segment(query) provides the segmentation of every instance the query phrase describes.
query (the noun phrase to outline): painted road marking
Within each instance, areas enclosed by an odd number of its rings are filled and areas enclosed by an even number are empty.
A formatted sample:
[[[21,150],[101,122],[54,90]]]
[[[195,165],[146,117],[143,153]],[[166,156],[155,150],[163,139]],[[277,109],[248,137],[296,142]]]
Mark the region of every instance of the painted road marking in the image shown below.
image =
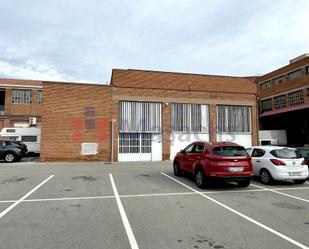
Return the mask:
[[[266,192],[271,190],[278,191],[284,190],[288,191],[289,190],[304,190],[309,189],[309,187],[305,187],[283,188],[278,188],[270,189],[262,188],[261,186],[252,184],[250,185],[257,187],[258,189],[236,190],[229,190],[207,191],[201,191],[201,193],[206,194],[210,194],[215,195],[217,194],[236,193],[261,192]],[[49,198],[29,199],[23,200],[20,202],[37,202],[56,201],[60,201],[81,200],[104,199],[112,199],[116,197],[113,195],[108,195],[106,196],[102,196],[70,197]],[[119,194],[120,198],[128,198],[149,197],[156,197],[186,195],[197,195],[197,193],[193,192],[173,192],[171,193],[166,193],[144,194],[138,194],[120,195]],[[17,201],[18,200],[2,200],[4,201],[0,201],[0,203],[13,203]]]
[[[42,186],[48,181],[55,176],[53,175],[50,176],[34,188],[20,199],[15,202],[10,206],[0,213],[0,219],[9,212],[15,207],[18,205],[29,196],[38,189]]]
[[[280,192],[276,190],[263,187],[253,184],[251,184],[251,185],[264,190],[272,192],[278,194],[289,197],[295,199],[302,201],[307,202],[309,203],[309,200],[295,196],[288,194]]]
[[[253,219],[234,209],[200,192],[193,188],[162,172],[161,173],[161,174],[174,181],[196,193],[215,203],[220,206],[243,218],[260,227],[270,232],[287,241],[303,249],[309,249],[309,247],[275,230]]]
[[[131,227],[126,214],[117,189],[113,178],[112,174],[109,174],[113,190],[116,200],[119,210],[124,226],[132,249],[139,249],[139,248],[134,235]]]

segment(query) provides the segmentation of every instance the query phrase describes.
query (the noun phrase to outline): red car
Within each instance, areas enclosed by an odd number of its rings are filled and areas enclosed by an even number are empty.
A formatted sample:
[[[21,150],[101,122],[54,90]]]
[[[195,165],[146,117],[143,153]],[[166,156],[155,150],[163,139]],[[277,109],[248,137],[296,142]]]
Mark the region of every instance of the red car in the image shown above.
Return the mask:
[[[210,181],[215,180],[219,180],[227,182],[235,182],[242,187],[246,187],[250,185],[251,178],[253,177],[251,158],[247,153],[243,147],[235,143],[225,142],[216,143],[194,142],[189,145],[184,149],[177,153],[174,159],[173,166],[175,175],[180,176],[185,172],[192,173],[195,177],[195,181],[198,187],[202,188]]]

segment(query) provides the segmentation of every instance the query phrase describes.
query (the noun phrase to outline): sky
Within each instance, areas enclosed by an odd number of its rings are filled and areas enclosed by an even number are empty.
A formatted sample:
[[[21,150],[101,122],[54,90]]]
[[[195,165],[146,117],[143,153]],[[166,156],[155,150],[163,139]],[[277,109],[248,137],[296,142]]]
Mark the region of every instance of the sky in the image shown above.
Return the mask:
[[[82,82],[107,84],[110,80],[112,68],[151,70],[237,76],[251,76],[264,74],[289,63],[290,59],[309,52],[309,0],[164,0],[47,0],[0,0],[0,78],[30,79],[59,81]]]

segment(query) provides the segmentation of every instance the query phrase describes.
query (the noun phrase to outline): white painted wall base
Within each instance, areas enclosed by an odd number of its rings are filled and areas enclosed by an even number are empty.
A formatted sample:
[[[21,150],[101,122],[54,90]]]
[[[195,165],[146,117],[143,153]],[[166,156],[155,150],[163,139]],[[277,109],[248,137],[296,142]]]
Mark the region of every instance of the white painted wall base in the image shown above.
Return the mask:
[[[179,152],[182,148],[183,150],[186,146],[195,141],[202,141],[209,142],[209,134],[207,133],[171,133],[170,136],[170,160],[173,160],[177,152]]]
[[[250,134],[242,134],[224,133],[219,133],[221,134],[217,134],[217,141],[220,142],[233,142],[243,146],[243,147],[247,148],[252,146],[252,135]]]

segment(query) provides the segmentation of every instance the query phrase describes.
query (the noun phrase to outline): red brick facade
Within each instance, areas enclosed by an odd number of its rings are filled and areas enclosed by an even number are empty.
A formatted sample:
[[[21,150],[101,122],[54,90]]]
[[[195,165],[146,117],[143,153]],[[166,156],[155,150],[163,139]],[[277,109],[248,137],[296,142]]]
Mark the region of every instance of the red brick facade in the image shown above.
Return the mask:
[[[257,144],[256,84],[252,78],[215,76],[132,70],[113,70],[111,86],[44,82],[44,94],[41,160],[70,160],[74,161],[85,160],[111,161],[111,120],[115,120],[114,145],[114,160],[118,161],[118,132],[119,110],[119,101],[123,100],[136,101],[146,101],[161,102],[163,110],[162,114],[163,124],[162,130],[163,160],[168,160],[170,155],[170,102],[208,104],[210,108],[210,140],[215,142],[217,130],[216,117],[216,105],[221,104],[250,106],[252,110],[252,143]],[[108,125],[103,128],[97,125],[89,130],[85,125],[85,112],[86,108],[93,108],[95,112],[91,118],[97,120],[105,120]],[[86,142],[99,143],[98,154],[94,156],[81,156],[81,144]],[[100,141],[99,132],[106,138]]]

